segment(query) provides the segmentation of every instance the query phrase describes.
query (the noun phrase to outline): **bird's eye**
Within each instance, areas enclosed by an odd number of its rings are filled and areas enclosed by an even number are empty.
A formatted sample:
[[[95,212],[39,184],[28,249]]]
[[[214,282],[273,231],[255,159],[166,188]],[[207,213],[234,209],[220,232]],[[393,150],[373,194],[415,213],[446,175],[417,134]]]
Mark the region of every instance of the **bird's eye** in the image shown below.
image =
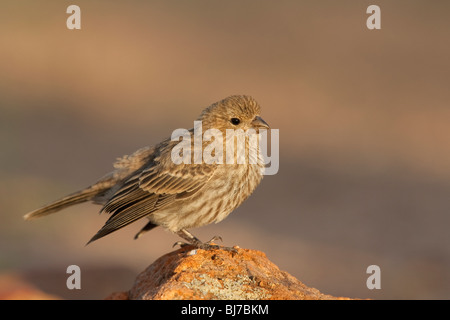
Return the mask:
[[[232,118],[231,121],[232,124],[234,125],[238,125],[240,123],[240,119],[236,118]]]

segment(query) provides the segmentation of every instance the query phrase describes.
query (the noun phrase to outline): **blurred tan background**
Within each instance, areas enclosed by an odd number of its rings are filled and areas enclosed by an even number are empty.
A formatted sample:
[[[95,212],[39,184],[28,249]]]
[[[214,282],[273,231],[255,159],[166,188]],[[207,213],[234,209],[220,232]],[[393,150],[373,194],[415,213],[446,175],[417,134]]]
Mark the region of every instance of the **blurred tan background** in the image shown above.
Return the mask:
[[[280,170],[276,176],[267,176],[249,200],[220,224],[192,230],[203,241],[219,233],[226,244],[261,250],[282,269],[326,294],[375,299],[450,299],[450,42],[450,1],[255,1],[75,1],[1,1],[0,13],[0,272],[20,275],[44,291],[71,299],[102,299],[110,293],[129,289],[136,275],[157,258],[170,251],[178,237],[157,228],[136,242],[132,238],[145,222],[138,222],[90,245],[84,245],[108,218],[98,214],[99,206],[84,204],[36,221],[23,222],[22,214],[87,185],[111,170],[114,159],[161,140],[177,128],[190,128],[203,107],[232,94],[251,94],[261,103],[263,119],[280,131]],[[74,292],[66,289],[66,268],[73,263],[82,269],[82,289]],[[66,8],[73,3],[81,7],[81,31],[66,29]],[[373,3],[381,6],[381,30],[366,29],[366,8]],[[366,289],[366,268],[373,263],[381,267],[381,290]]]

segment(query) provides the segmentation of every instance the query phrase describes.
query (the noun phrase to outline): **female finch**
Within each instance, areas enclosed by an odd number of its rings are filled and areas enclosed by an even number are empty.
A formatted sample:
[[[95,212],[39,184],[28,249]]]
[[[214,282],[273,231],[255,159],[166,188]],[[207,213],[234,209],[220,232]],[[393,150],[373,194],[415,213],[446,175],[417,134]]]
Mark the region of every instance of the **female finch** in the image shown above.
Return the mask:
[[[237,129],[245,139],[244,150],[249,159],[253,155],[253,161],[238,161],[239,148],[232,148],[231,161],[220,159],[220,150],[214,150],[214,158],[221,160],[213,162],[185,161],[177,164],[173,160],[173,152],[180,140],[166,139],[155,146],[142,148],[131,155],[120,158],[114,164],[114,170],[90,186],[27,214],[24,218],[28,220],[46,215],[60,210],[72,205],[88,201],[104,206],[101,211],[112,214],[104,225],[88,243],[92,242],[137,220],[146,217],[149,221],[136,236],[137,237],[157,226],[161,226],[179,235],[190,244],[203,249],[214,247],[210,242],[221,238],[216,237],[204,243],[187,231],[187,229],[219,222],[225,218],[246,199],[247,199],[263,178],[264,164],[259,144],[251,143],[251,136],[258,135],[260,129],[269,129],[268,124],[260,118],[260,106],[252,97],[235,95],[226,98],[209,106],[203,111],[198,119],[201,123],[203,132],[213,128],[227,138],[215,146],[226,148],[229,144],[235,145],[234,137],[230,138],[227,133]],[[201,141],[201,153],[205,151],[213,142]],[[193,160],[196,152],[184,160]],[[190,129],[189,134],[193,137],[195,129]]]

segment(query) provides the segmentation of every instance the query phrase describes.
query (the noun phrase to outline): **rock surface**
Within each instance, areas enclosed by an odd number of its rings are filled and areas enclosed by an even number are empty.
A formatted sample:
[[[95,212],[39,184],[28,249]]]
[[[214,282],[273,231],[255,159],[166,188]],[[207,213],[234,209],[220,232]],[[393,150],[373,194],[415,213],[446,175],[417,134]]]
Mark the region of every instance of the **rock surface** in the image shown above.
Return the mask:
[[[238,300],[314,300],[347,299],[340,297],[335,297],[321,293],[316,289],[308,287],[286,272],[282,271],[260,251],[237,248],[235,253],[221,249],[213,250],[203,250],[190,247],[184,247],[159,258],[137,277],[134,286],[127,292],[113,293],[106,299],[167,300],[199,300],[203,299]]]

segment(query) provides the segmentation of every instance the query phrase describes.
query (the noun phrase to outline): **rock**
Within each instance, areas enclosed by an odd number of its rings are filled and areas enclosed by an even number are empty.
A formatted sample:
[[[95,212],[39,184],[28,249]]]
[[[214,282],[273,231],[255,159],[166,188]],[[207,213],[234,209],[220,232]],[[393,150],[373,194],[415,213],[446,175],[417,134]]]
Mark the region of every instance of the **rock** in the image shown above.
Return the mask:
[[[237,252],[235,253],[221,249],[213,250],[203,250],[190,247],[184,247],[159,258],[137,277],[134,285],[128,292],[111,294],[107,299],[166,300],[201,300],[205,299],[234,300],[315,300],[348,299],[324,294],[313,288],[308,287],[285,271],[281,271],[277,266],[268,259],[264,253],[255,250],[243,249],[236,247]]]

